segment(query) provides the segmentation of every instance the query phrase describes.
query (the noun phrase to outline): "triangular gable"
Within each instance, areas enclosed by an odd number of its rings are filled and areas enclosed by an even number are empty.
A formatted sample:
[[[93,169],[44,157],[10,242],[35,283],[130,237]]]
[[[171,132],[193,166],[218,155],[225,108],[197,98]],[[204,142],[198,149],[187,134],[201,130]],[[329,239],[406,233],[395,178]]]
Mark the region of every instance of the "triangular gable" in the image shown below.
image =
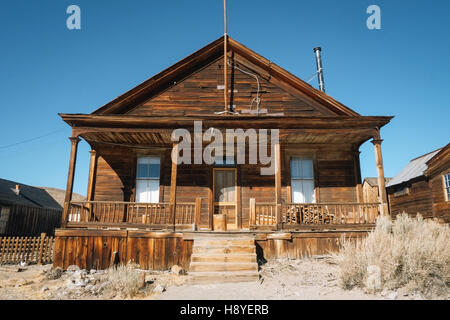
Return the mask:
[[[223,109],[223,93],[219,87],[223,82],[223,37],[221,37],[194,53],[130,90],[92,113],[98,115],[128,114],[157,115],[163,112],[172,112],[175,116],[177,112],[196,112],[200,113],[204,110],[212,112]],[[262,109],[267,109],[271,112],[283,112],[283,109],[295,110],[296,114],[301,114],[319,116],[351,116],[360,117],[357,113],[268,60],[232,39],[228,38],[228,53],[231,61],[242,69],[258,76],[262,88],[260,92]],[[235,88],[231,85],[230,95],[233,95],[232,103],[241,109],[249,109],[250,103],[256,92],[256,80],[234,68],[230,68],[229,76],[244,79],[240,82],[231,79],[231,83],[242,88]],[[192,105],[193,109],[185,108],[185,105]],[[251,87],[244,87],[245,82]],[[204,90],[198,91],[199,87]]]

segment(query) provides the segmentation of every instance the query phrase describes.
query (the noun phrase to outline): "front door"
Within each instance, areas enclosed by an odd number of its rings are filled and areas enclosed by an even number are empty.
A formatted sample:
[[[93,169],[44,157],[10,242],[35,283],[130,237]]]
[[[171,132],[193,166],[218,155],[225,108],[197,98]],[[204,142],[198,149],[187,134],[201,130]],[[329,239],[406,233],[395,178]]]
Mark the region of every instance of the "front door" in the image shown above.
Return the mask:
[[[228,230],[237,229],[237,214],[236,191],[236,168],[216,168],[213,170],[214,180],[214,214],[226,214],[227,228]]]

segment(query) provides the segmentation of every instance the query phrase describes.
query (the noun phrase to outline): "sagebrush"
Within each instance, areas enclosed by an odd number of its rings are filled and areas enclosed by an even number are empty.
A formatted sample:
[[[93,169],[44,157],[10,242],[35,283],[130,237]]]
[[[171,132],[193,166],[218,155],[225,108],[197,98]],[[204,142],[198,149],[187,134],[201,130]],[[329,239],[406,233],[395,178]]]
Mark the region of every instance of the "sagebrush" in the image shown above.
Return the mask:
[[[448,227],[433,220],[425,220],[419,215],[413,218],[406,214],[401,214],[393,221],[388,217],[379,217],[376,224],[376,228],[365,238],[357,241],[343,240],[341,249],[336,258],[340,268],[339,275],[340,285],[344,288],[350,289],[354,287],[361,287],[370,292],[375,292],[385,289],[396,289],[403,287],[410,292],[418,292],[428,297],[443,296],[449,295],[450,277],[450,231]],[[380,284],[372,287],[371,283],[379,283],[369,278],[368,271],[379,270]]]
[[[135,296],[142,291],[145,285],[144,277],[143,273],[138,271],[138,266],[130,263],[128,264],[122,264],[109,268],[105,273],[103,277],[103,281],[107,284],[105,287],[105,293],[114,296],[126,297],[130,298]]]

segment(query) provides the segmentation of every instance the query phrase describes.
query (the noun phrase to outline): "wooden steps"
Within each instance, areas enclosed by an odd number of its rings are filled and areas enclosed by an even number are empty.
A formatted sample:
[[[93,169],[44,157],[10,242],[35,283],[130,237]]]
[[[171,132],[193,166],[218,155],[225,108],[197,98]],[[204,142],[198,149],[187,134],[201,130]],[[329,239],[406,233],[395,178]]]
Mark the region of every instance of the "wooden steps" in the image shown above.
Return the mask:
[[[211,283],[240,282],[257,281],[259,277],[254,239],[244,238],[228,238],[222,237],[218,238],[203,237],[194,239],[193,250],[189,271],[189,282],[197,284]]]

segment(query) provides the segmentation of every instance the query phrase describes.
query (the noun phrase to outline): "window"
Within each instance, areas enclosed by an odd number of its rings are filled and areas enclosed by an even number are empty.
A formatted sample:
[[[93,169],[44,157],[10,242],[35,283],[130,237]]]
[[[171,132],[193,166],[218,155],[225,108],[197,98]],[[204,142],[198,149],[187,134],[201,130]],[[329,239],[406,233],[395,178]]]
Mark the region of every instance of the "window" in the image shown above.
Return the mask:
[[[446,196],[446,200],[449,201],[450,201],[450,173],[448,173],[443,176],[444,178],[444,185]]]
[[[139,157],[137,163],[136,188],[136,202],[159,203],[159,195],[160,173],[160,158],[152,156],[147,156],[143,157]]]
[[[314,182],[313,163],[312,159],[296,157],[292,157],[290,162],[291,176],[291,181],[292,203],[315,203]]]
[[[393,195],[394,197],[398,197],[408,195],[409,193],[409,188],[407,187],[403,187],[403,188],[396,191]]]

